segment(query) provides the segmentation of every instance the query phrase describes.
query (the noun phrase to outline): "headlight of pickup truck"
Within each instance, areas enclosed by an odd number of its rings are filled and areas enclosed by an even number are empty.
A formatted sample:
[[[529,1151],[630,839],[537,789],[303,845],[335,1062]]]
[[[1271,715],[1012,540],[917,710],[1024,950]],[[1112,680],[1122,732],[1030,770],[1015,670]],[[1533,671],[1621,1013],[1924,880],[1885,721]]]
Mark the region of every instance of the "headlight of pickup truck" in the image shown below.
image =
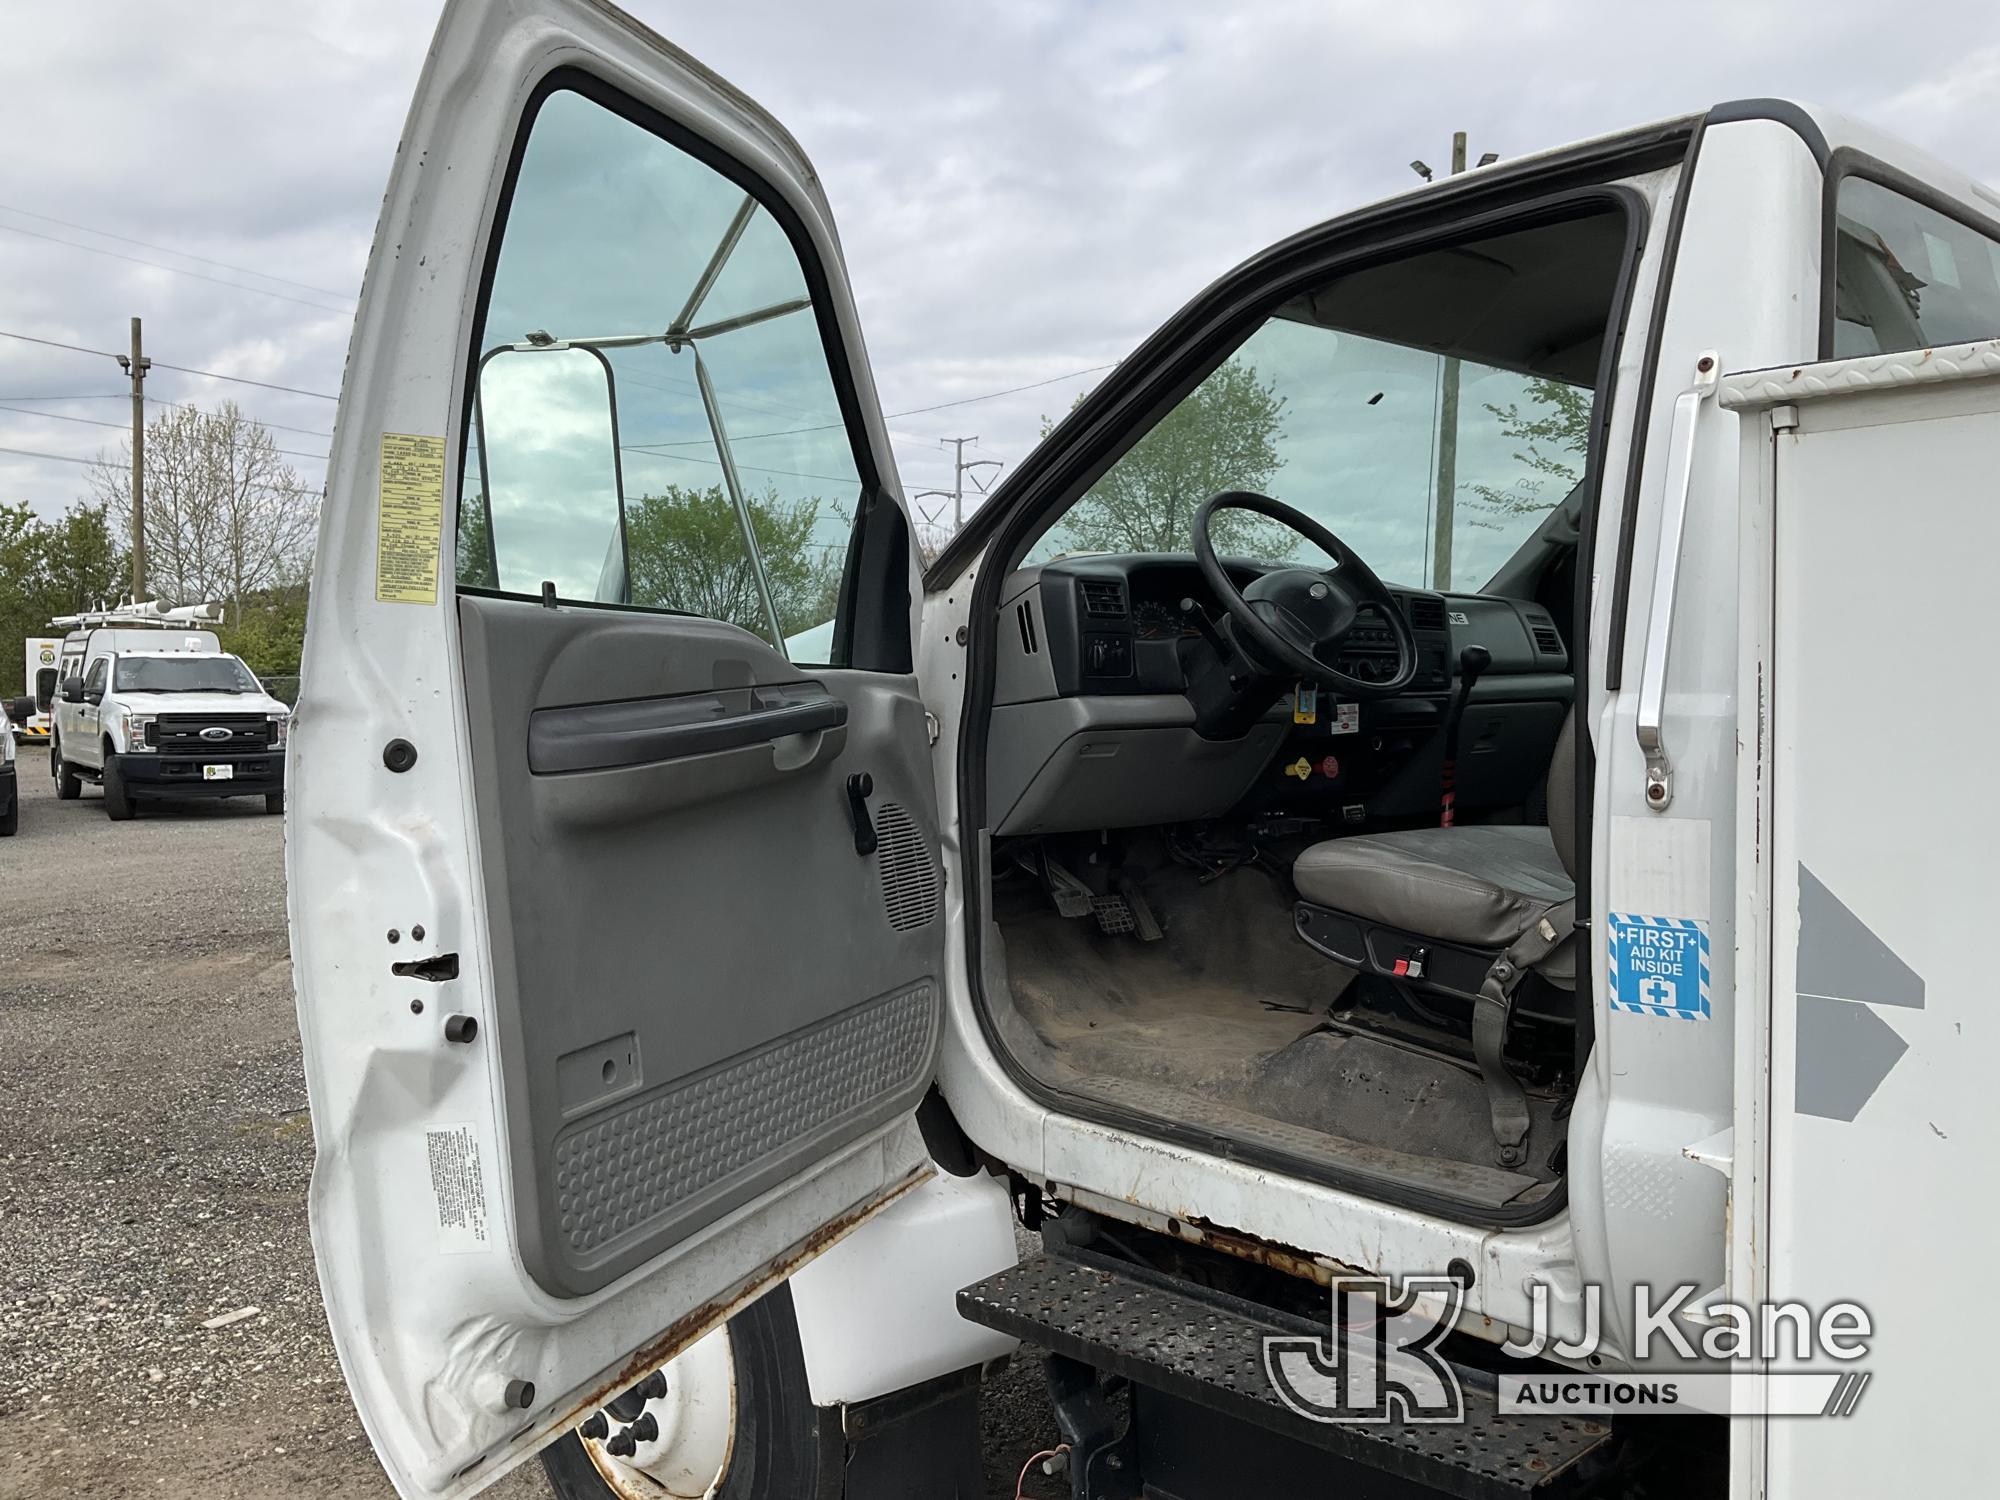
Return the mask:
[[[149,732],[157,715],[128,712],[122,715],[124,730],[125,748],[130,752],[144,752],[156,750],[157,745],[149,742]]]
[[[289,715],[274,714],[267,716],[272,726],[272,742],[274,746],[282,748],[287,744]]]

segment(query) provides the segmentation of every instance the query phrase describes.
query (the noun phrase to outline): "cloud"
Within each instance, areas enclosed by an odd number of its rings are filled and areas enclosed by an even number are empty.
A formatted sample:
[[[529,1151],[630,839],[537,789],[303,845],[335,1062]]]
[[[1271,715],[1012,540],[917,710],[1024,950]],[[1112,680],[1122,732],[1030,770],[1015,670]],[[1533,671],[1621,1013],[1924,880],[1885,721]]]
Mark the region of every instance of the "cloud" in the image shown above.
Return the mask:
[[[770,107],[812,154],[839,222],[885,409],[907,412],[1112,362],[1227,266],[1285,234],[1411,184],[1411,157],[1443,165],[1453,127],[1470,131],[1473,149],[1512,156],[1744,95],[1792,94],[1859,115],[1988,180],[2000,174],[2000,13],[1975,5],[1690,4],[1663,26],[1658,12],[1545,1],[1500,9],[1466,0],[1417,7],[1303,0],[1225,6],[1166,0],[944,7],[906,3],[690,5],[646,2],[635,13]],[[133,313],[145,315],[148,350],[162,360],[333,394],[342,378],[352,301],[433,15],[402,0],[343,0],[303,7],[220,0],[198,5],[15,6],[0,59],[0,126],[11,147],[2,203],[286,278],[263,280],[0,210],[0,326],[115,351]],[[906,489],[950,488],[950,453],[936,439],[978,433],[968,456],[1020,462],[1040,427],[1098,376],[895,421]],[[110,362],[0,340],[0,397],[79,396],[27,405],[115,422],[124,380]],[[252,414],[292,427],[283,447],[324,451],[333,403],[156,371],[148,393],[172,401],[236,396]],[[81,467],[0,456],[0,494],[52,513],[83,491]],[[114,432],[0,411],[0,446],[92,457]],[[33,237],[22,229],[263,289],[224,286]]]

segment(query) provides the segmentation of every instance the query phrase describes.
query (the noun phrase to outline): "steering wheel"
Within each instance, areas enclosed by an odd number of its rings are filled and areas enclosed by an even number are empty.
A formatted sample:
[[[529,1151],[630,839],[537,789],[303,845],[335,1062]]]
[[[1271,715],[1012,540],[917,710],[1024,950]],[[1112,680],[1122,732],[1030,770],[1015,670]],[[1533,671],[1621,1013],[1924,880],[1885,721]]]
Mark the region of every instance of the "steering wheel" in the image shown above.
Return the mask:
[[[1193,542],[1200,573],[1236,629],[1238,642],[1252,662],[1269,675],[1311,681],[1354,699],[1385,698],[1406,691],[1420,666],[1417,644],[1403,612],[1385,585],[1352,549],[1317,521],[1263,494],[1230,490],[1211,497],[1200,508],[1193,521]],[[1312,542],[1336,561],[1332,568],[1285,567],[1267,572],[1241,591],[1218,559],[1211,535],[1212,518],[1222,510],[1249,511],[1278,522]],[[1338,670],[1330,661],[1353,628],[1362,609],[1369,606],[1388,625],[1397,650],[1396,670],[1387,680],[1364,680]]]

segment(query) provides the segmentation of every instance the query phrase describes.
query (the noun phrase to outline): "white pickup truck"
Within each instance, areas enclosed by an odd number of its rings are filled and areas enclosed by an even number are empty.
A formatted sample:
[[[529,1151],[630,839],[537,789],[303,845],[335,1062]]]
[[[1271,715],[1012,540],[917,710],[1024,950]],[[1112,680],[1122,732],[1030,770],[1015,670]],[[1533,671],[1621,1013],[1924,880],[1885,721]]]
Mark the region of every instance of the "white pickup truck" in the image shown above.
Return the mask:
[[[2000,194],[1837,113],[1751,99],[1473,170],[1311,226],[1227,273],[1122,362],[923,566],[822,186],[785,128],[689,57],[596,0],[448,4],[393,169],[350,351],[317,553],[286,842],[293,957],[318,1153],[310,1206],[325,1304],[357,1408],[387,1472],[408,1500],[467,1496],[539,1449],[562,1496],[976,1495],[981,1372],[1023,1343],[1047,1355],[1052,1448],[1075,1500],[1329,1494],[1836,1497],[1989,1493],[1988,1373],[1967,1273],[2000,1248],[1987,1182],[2000,1147],[2000,1041],[1984,953],[2000,807],[1977,782],[2000,712],[1979,693],[2000,524]],[[815,515],[844,573],[825,653],[793,661],[797,591],[756,549],[771,500]],[[700,557],[661,498],[694,464],[740,521],[731,592],[712,587],[729,533]],[[1219,469],[1173,461],[1216,409],[1243,413]]]
[[[50,768],[59,800],[75,800],[87,780],[102,785],[105,814],[115,821],[132,818],[140,801],[160,798],[262,796],[268,813],[284,811],[284,753],[290,709],[268,693],[240,659],[221,650],[214,632],[160,616],[136,619],[128,612],[78,618],[62,646],[58,687],[51,708]]]

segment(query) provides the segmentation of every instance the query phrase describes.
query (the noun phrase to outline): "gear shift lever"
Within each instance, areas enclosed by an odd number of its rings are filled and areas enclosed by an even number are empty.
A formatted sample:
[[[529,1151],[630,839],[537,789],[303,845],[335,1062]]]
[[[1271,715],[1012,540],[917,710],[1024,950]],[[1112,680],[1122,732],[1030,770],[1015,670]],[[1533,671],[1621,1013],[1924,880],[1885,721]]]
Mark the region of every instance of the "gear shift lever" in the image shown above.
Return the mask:
[[[1491,663],[1491,654],[1485,647],[1476,644],[1465,647],[1460,653],[1458,684],[1447,714],[1444,730],[1440,827],[1454,826],[1455,782],[1461,722],[1475,684]]]

